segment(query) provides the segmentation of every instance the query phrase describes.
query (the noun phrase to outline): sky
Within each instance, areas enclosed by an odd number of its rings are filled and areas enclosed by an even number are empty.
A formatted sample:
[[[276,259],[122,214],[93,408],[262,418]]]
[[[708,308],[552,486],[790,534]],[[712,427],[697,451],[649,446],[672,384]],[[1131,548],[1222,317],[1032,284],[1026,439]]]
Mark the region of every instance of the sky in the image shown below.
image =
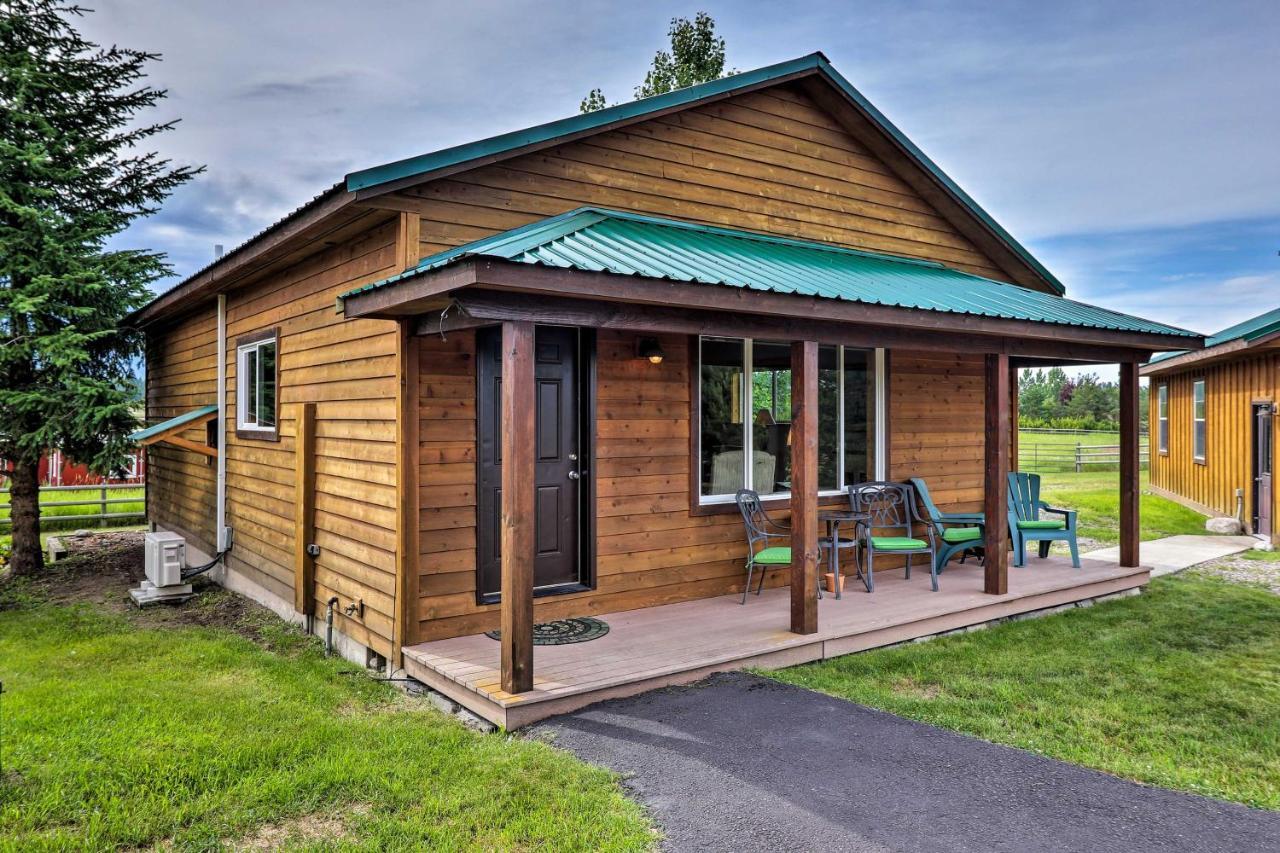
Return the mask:
[[[744,71],[818,50],[1065,284],[1070,297],[1207,333],[1280,305],[1280,15],[1274,0],[1227,2],[827,2],[564,2],[560,0],[449,3],[390,0],[288,2],[96,0],[80,29],[96,41],[159,52],[150,82],[170,91],[155,118],[181,118],[176,130],[158,138],[157,147],[176,162],[206,165],[207,172],[175,194],[158,214],[135,224],[116,243],[167,251],[176,276],[156,286],[165,289],[211,261],[215,244],[233,247],[330,186],[350,171],[574,114],[587,90],[599,85],[611,103],[630,99],[674,16],[709,11],[727,41],[729,66]]]

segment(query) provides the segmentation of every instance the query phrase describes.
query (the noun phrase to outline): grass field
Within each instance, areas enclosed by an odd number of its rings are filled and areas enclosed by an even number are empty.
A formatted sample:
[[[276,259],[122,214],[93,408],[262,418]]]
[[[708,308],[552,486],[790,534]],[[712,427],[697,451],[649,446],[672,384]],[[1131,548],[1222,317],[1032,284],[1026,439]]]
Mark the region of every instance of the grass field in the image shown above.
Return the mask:
[[[1259,589],[1193,575],[1155,579],[1144,595],[918,644],[837,658],[766,675],[915,719],[1140,781],[1272,809],[1280,809],[1280,631],[1280,596]]]
[[[1042,499],[1053,505],[1078,510],[1078,535],[1105,544],[1115,544],[1118,540],[1119,518],[1119,475],[1113,472],[1042,474]],[[1141,540],[1149,540],[1171,535],[1205,533],[1204,516],[1168,499],[1146,492],[1147,475],[1144,471],[1140,479],[1140,508]]]
[[[87,520],[82,517],[102,513],[101,487],[87,487],[83,489],[53,490],[41,490],[41,530],[63,530],[81,527],[99,527],[99,520]],[[108,491],[108,500],[136,499],[129,503],[107,504],[107,513],[136,513],[140,522],[145,509],[145,487],[125,488],[112,487]],[[0,535],[8,532],[9,507],[10,497],[7,491],[0,493]],[[73,506],[50,506],[49,503],[61,502],[84,501],[85,503]],[[123,519],[111,519],[108,524],[119,525]]]
[[[4,683],[0,787],[0,850],[259,848],[489,850],[642,850],[652,846],[656,838],[640,808],[626,798],[614,776],[543,743],[473,732],[420,699],[412,699],[365,676],[358,667],[323,656],[316,642],[256,606],[233,629],[200,625],[220,621],[219,610],[245,606],[232,595],[212,587],[184,608],[112,613],[109,602],[63,604],[48,599],[76,583],[67,578],[45,590],[13,581],[0,585],[0,679]],[[157,624],[168,618],[189,624]]]

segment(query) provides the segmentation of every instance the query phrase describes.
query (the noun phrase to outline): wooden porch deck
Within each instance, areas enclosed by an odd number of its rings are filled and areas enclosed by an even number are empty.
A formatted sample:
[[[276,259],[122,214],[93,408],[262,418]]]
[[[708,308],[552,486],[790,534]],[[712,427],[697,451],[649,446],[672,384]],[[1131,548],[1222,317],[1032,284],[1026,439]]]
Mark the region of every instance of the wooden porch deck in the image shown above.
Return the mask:
[[[778,668],[882,646],[1015,615],[1141,587],[1149,580],[1148,570],[1082,559],[1082,569],[1073,569],[1065,556],[1030,560],[1026,568],[1009,568],[1009,594],[998,596],[982,593],[983,573],[980,565],[952,563],[940,579],[940,592],[931,593],[927,572],[916,571],[908,582],[900,569],[877,572],[875,593],[869,595],[858,581],[849,578],[841,601],[827,594],[819,604],[818,634],[803,636],[789,632],[789,591],[785,588],[767,590],[743,607],[734,595],[600,615],[612,628],[607,636],[587,643],[534,648],[534,690],[514,696],[501,690],[499,672],[500,643],[482,634],[423,643],[403,649],[407,673],[493,723],[513,729],[599,701],[697,680],[715,672],[751,667]]]

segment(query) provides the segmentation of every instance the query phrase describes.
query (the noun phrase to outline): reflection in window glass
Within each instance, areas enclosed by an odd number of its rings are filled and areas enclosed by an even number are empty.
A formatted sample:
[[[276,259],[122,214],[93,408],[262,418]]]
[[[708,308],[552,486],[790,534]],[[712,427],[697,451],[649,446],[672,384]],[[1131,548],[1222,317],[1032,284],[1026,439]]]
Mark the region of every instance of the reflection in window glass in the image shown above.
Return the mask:
[[[700,444],[701,494],[706,495],[731,495],[744,486],[745,462],[743,456],[744,425],[742,392],[745,361],[743,340],[705,338],[701,340],[700,411]]]
[[[791,368],[791,348],[788,344],[756,341],[752,348],[752,442],[754,446],[752,487],[762,495],[790,491]]]
[[[844,484],[854,484],[874,479],[874,351],[845,348],[844,353]]]
[[[1193,382],[1193,457],[1200,460],[1205,459],[1206,435],[1205,383],[1203,379]]]
[[[257,424],[263,427],[271,427],[275,426],[276,400],[276,343],[273,341],[262,344],[258,351],[258,369],[259,377],[257,385],[258,393]]]
[[[839,399],[840,389],[839,352],[836,346],[823,346],[819,348],[818,395],[818,486],[820,490],[834,490],[840,488],[839,471],[839,436],[840,422]]]

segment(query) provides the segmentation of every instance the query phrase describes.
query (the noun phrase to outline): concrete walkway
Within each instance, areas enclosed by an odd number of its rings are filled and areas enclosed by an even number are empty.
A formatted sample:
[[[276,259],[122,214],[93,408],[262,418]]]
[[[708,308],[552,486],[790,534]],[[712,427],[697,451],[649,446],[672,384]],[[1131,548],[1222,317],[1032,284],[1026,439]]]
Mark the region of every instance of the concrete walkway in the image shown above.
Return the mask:
[[[528,731],[623,775],[627,787],[648,808],[664,832],[664,848],[674,851],[1074,851],[1142,853],[1149,851],[1274,851],[1280,847],[1280,814],[1128,782],[1105,774],[929,726],[842,700],[743,673],[729,673],[686,687],[666,689],[604,703],[540,723]]]
[[[1153,577],[1179,572],[1187,568],[1247,550],[1253,547],[1257,540],[1249,536],[1199,535],[1176,535],[1160,539],[1142,542],[1140,546],[1140,565],[1151,567]],[[1119,563],[1119,545],[1082,554],[1086,558],[1115,563]]]

